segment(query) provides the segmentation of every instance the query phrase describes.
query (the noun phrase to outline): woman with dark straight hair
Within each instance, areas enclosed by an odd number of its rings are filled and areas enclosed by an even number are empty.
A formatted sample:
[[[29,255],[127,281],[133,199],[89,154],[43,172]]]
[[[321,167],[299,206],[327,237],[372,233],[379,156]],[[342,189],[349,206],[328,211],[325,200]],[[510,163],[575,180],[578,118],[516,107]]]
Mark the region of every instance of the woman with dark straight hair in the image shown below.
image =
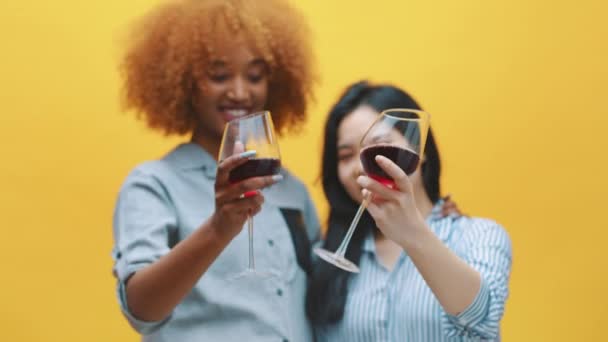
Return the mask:
[[[351,274],[319,259],[315,263],[308,290],[306,307],[308,316],[315,326],[318,341],[426,341],[499,340],[499,327],[508,293],[508,282],[511,264],[511,246],[509,236],[502,227],[492,220],[464,216],[454,213],[446,215],[445,210],[452,211],[441,196],[440,180],[441,163],[434,135],[430,129],[419,167],[410,177],[387,158],[377,157],[376,161],[396,182],[396,189],[390,189],[364,175],[359,156],[361,138],[382,110],[393,108],[421,109],[414,99],[402,90],[390,85],[373,85],[363,81],[349,86],[332,109],[327,120],[322,161],[322,183],[330,207],[328,228],[322,247],[332,251],[338,248],[365,192],[370,192],[373,197],[353,236],[345,257],[359,266],[360,274]]]

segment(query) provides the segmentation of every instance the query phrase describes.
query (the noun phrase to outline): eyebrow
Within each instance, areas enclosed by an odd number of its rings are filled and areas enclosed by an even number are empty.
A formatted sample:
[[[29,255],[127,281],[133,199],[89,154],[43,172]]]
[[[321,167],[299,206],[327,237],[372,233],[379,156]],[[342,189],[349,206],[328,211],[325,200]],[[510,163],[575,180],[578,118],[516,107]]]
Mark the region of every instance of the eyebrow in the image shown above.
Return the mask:
[[[226,61],[223,59],[216,59],[211,61],[210,65],[213,67],[223,67],[227,65]],[[249,65],[267,65],[266,61],[264,59],[260,58],[255,58],[248,62]]]
[[[256,58],[249,62],[249,65],[254,66],[260,65],[265,66],[267,65],[266,61],[264,59],[260,58]]]
[[[227,67],[227,63],[223,60],[215,60],[211,61],[209,69],[218,69],[225,68]]]
[[[352,144],[348,143],[341,143],[343,144],[338,144],[337,148],[338,150],[351,149],[353,148]]]

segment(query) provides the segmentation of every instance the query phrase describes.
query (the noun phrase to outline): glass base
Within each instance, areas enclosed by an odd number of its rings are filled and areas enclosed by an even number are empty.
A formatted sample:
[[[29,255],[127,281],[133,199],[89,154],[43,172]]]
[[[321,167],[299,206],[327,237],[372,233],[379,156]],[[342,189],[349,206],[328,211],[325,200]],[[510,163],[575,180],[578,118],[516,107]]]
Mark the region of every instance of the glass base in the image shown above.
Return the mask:
[[[342,256],[340,256],[332,252],[326,250],[322,248],[315,248],[314,253],[318,255],[322,259],[327,262],[337,267],[349,272],[356,273],[361,272],[357,265],[356,265]]]
[[[248,268],[248,269],[234,275],[229,278],[230,281],[235,280],[236,280],[247,277],[264,279],[275,277],[276,277],[276,274],[270,272],[255,270],[257,269],[252,269]]]

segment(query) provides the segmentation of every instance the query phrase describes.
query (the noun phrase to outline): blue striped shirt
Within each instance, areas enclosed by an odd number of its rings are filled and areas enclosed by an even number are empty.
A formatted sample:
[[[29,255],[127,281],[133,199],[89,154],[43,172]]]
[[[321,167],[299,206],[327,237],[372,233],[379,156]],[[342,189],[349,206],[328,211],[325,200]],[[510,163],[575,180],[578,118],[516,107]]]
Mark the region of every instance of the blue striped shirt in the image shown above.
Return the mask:
[[[442,218],[440,214],[441,203],[437,203],[427,221],[430,227],[445,245],[480,273],[482,277],[481,287],[472,304],[456,317],[445,312],[406,253],[402,253],[391,272],[380,263],[375,251],[374,239],[372,233],[364,242],[360,265],[361,273],[349,277],[349,290],[343,318],[338,324],[316,328],[317,341],[417,341],[499,341],[499,322],[503,315],[505,302],[508,296],[508,282],[511,264],[511,242],[505,230],[495,222],[487,219],[451,216]]]

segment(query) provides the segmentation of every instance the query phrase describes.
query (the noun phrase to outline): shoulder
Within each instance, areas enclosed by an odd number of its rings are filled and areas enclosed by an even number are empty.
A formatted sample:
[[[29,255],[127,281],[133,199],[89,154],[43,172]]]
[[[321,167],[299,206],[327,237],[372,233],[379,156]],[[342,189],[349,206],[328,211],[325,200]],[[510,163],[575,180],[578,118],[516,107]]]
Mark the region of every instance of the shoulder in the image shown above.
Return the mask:
[[[279,207],[286,208],[292,208],[302,210],[308,210],[311,205],[311,200],[306,185],[297,177],[292,173],[284,168],[280,171],[283,178],[280,182],[264,190],[266,200]]]
[[[287,169],[283,168],[280,174],[283,176],[283,180],[278,184],[276,188],[280,193],[287,194],[291,197],[295,199],[302,200],[308,200],[309,196],[308,190],[304,182]]]
[[[457,231],[465,243],[472,245],[486,245],[495,246],[511,250],[511,240],[507,231],[502,225],[492,219],[476,217],[463,217],[458,220]]]
[[[281,172],[284,178],[282,182],[283,183],[290,188],[295,190],[299,190],[304,192],[308,192],[306,186],[303,181],[293,174],[292,172],[285,168],[283,168]]]
[[[177,166],[169,158],[173,152],[170,152],[159,159],[145,161],[138,164],[128,173],[120,188],[120,194],[127,192],[146,190],[146,192],[150,192],[166,194],[179,177],[177,170]]]
[[[175,177],[176,172],[175,171],[180,168],[180,157],[179,153],[184,149],[182,146],[177,146],[159,159],[145,161],[140,163],[133,168],[127,176],[125,183],[127,184],[134,181],[137,182],[156,182],[163,183],[167,180]]]
[[[140,163],[131,170],[127,176],[123,185],[126,185],[134,183],[152,183],[161,182],[162,184],[162,179],[167,177],[170,172],[168,164],[162,160],[153,160]]]

